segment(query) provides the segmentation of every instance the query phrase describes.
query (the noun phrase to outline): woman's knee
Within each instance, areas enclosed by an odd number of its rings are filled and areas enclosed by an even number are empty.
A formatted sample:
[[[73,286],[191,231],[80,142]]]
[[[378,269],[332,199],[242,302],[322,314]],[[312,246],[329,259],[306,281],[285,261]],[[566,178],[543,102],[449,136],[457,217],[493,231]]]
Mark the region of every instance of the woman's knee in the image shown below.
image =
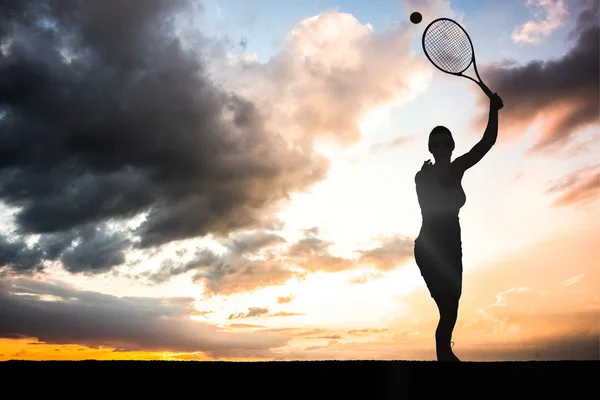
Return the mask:
[[[457,313],[460,297],[458,296],[437,296],[435,300],[441,313],[447,314],[448,313]]]

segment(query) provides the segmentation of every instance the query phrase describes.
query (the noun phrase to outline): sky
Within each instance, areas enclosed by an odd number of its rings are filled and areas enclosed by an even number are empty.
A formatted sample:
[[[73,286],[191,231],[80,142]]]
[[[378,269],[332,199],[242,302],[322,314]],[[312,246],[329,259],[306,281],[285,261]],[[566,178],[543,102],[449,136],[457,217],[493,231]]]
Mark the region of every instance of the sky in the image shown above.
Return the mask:
[[[464,280],[453,350],[464,361],[600,360],[600,194],[599,9],[594,0],[418,0],[327,1],[207,0],[115,0],[100,2],[3,0],[0,27],[0,360],[101,359],[232,360],[434,360],[437,310],[414,261],[413,246],[422,222],[413,177],[428,158],[427,137],[433,126],[444,125],[453,132],[458,157],[477,143],[485,130],[489,101],[473,81],[439,72],[424,56],[420,38],[429,21],[445,16],[461,23],[472,38],[478,70],[484,82],[502,97],[498,139],[491,151],[462,178],[467,200],[461,211]],[[424,21],[413,25],[408,16],[418,10]]]

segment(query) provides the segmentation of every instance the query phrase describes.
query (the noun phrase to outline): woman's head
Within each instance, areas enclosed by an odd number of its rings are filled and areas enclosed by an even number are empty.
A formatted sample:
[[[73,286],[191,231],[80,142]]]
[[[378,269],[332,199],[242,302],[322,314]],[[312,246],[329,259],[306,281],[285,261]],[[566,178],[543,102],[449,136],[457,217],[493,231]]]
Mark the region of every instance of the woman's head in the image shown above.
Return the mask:
[[[436,159],[450,157],[455,147],[455,143],[453,139],[452,135],[449,129],[443,126],[437,126],[430,132],[428,144],[429,150]]]

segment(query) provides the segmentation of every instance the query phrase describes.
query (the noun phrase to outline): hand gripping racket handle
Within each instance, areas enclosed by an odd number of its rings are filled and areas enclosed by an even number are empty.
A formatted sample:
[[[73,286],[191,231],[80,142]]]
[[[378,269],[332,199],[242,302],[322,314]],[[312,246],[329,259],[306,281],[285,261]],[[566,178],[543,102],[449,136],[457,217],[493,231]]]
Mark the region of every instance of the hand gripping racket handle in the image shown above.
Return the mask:
[[[495,95],[491,91],[483,82],[478,82],[479,85],[487,96],[488,96],[491,101]],[[503,107],[502,103],[501,105],[500,103],[498,110],[502,109]]]

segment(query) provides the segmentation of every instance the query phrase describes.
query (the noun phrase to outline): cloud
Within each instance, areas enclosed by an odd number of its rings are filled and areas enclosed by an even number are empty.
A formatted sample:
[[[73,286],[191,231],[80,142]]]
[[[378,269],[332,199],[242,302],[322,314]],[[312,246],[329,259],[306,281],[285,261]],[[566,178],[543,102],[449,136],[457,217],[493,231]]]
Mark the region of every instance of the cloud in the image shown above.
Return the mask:
[[[326,176],[328,162],[313,152],[311,147],[298,148],[285,141],[281,133],[267,128],[263,111],[247,99],[225,90],[210,80],[204,63],[220,45],[186,26],[181,16],[194,14],[193,1],[140,0],[109,2],[57,2],[35,0],[30,2],[10,2],[0,18],[0,40],[4,44],[0,59],[0,180],[0,201],[18,209],[15,222],[21,235],[60,233],[86,226],[141,217],[141,223],[133,232],[135,245],[144,248],[207,234],[226,235],[233,230],[260,225],[272,215],[281,200],[285,200],[290,192],[305,189]],[[80,262],[88,248],[80,247],[65,258],[73,270],[97,268]],[[117,263],[123,258],[111,255],[100,264],[106,266]],[[97,242],[110,240],[97,236]]]
[[[250,307],[247,312],[243,312],[235,313],[229,315],[228,319],[241,319],[246,318],[269,317],[285,317],[303,315],[305,314],[300,313],[281,312],[269,313],[269,308]]]
[[[204,317],[208,315],[213,313],[213,311],[208,310],[206,311],[196,311],[194,312],[194,316],[200,316]]]
[[[397,138],[389,141],[385,141],[376,143],[370,146],[369,150],[374,153],[377,153],[382,151],[391,150],[398,147],[403,146],[413,141],[414,137],[400,137],[402,138]]]
[[[219,254],[209,248],[198,248],[188,261],[167,259],[156,272],[141,274],[154,284],[163,283],[178,275],[193,272],[192,281],[204,284],[204,293],[209,296],[218,294],[223,295],[250,291],[275,285],[283,284],[293,277],[300,278],[306,274],[319,271],[331,273],[341,272],[361,267],[354,259],[331,255],[330,248],[334,244],[319,237],[319,229],[315,227],[304,231],[304,237],[293,243],[288,243],[279,235],[263,231],[244,232],[230,236],[219,242],[226,250]],[[293,296],[278,298],[280,304],[292,301]]]
[[[224,260],[215,264],[209,269],[199,271],[192,277],[195,283],[204,282],[204,294],[209,295],[217,294],[222,295],[229,295],[234,293],[247,292],[262,288],[279,285],[283,284],[296,275],[294,272],[287,269],[278,262],[259,261],[253,262],[240,262],[229,260]]]
[[[232,235],[220,242],[227,250],[221,254],[217,254],[212,250],[205,248],[198,248],[191,259],[187,262],[167,260],[162,264],[159,270],[150,274],[147,279],[154,283],[163,283],[175,276],[193,271],[192,281],[204,284],[204,294],[209,295],[221,294],[225,295],[234,293],[250,291],[265,287],[282,284],[297,274],[288,268],[273,251],[273,247],[286,242],[283,238],[277,235],[263,231],[254,231]]]
[[[81,233],[81,240],[73,247],[65,251],[61,257],[62,264],[66,270],[73,273],[90,271],[95,272],[104,272],[125,262],[125,255],[124,251],[129,247],[129,241],[120,233],[109,234],[105,231],[94,228]]]
[[[600,335],[591,333],[575,333],[569,335],[547,338],[538,338],[521,342],[514,345],[505,345],[501,347],[497,345],[485,346],[480,346],[475,350],[471,348],[467,348],[462,351],[464,357],[471,360],[490,361],[506,360],[515,361],[546,361],[567,360],[571,361],[576,360],[599,360],[600,348]],[[598,323],[593,320],[589,320],[590,323]]]
[[[454,352],[464,361],[515,361],[598,360],[599,339],[597,335],[585,333],[571,333],[570,335],[551,337],[542,337],[516,342],[499,341],[494,343],[455,343]],[[305,347],[299,350],[293,349],[284,353],[277,353],[275,360],[354,360],[358,359],[379,360],[430,360],[435,359],[435,345],[431,343],[431,334],[422,337],[418,331],[407,330],[399,334],[375,335],[370,341],[330,341],[323,345]]]
[[[378,270],[387,271],[406,263],[414,257],[414,239],[402,236],[394,235],[383,239],[380,246],[369,250],[362,250],[358,252],[361,254],[358,261],[365,264],[373,264]]]
[[[261,328],[266,328],[266,327],[262,325],[248,324],[242,324],[236,323],[238,324],[230,324],[229,327],[234,328],[248,329]]]
[[[357,267],[354,260],[332,255],[329,250],[333,243],[317,237],[318,231],[317,227],[305,232],[305,237],[299,240],[288,248],[285,258],[288,262],[301,268],[308,272],[313,272],[320,271],[334,273],[348,270]]]
[[[253,253],[264,248],[281,243],[285,243],[286,241],[283,237],[269,232],[260,231],[258,232],[245,232],[235,236],[234,235],[221,243],[228,248],[232,254],[242,255],[248,253]]]
[[[293,301],[295,297],[294,295],[288,295],[290,296],[286,296],[278,297],[277,303],[280,304],[285,304],[289,303]]]
[[[600,332],[600,305],[598,301],[597,288],[600,283],[600,272],[597,267],[597,238],[600,230],[596,229],[590,232],[569,234],[547,239],[502,255],[479,264],[466,265],[463,282],[463,292],[454,337],[456,354],[468,360],[492,361],[513,360],[589,359],[598,359],[599,354],[597,349]],[[427,347],[418,350],[418,357],[435,358],[433,350],[427,357],[427,348],[434,350],[432,338],[439,315],[424,283],[407,296],[397,298],[406,314],[388,322],[388,328],[393,332],[405,329],[415,333],[405,345],[417,348],[422,344]],[[404,351],[403,343],[393,340],[385,351],[394,352]],[[569,339],[573,345],[569,349]]]
[[[557,352],[550,343],[561,342],[570,337],[574,340],[583,339],[588,342],[583,348],[589,351],[589,339],[596,338],[596,350],[600,344],[600,332],[598,328],[600,321],[598,310],[588,310],[577,308],[571,310],[549,311],[542,302],[550,300],[540,291],[531,289],[521,290],[517,288],[504,291],[496,295],[496,302],[488,306],[478,309],[479,315],[471,317],[468,321],[461,323],[461,331],[463,336],[467,332],[471,333],[472,340],[479,342],[483,348],[493,348],[489,344],[501,337],[508,343],[521,342],[521,353],[517,359],[522,359],[526,357],[547,359],[558,359],[551,353]],[[597,350],[586,355],[574,345],[569,356],[565,348],[560,351],[564,354],[559,359],[598,359],[600,354]],[[531,357],[532,349],[538,353],[536,357]],[[509,343],[507,350],[511,348]],[[496,352],[491,352],[490,356]]]
[[[282,50],[264,64],[249,56],[231,57],[224,42],[205,37],[193,23],[185,22],[196,13],[193,0],[134,0],[130,2],[64,3],[36,0],[27,3],[28,13],[21,2],[11,2],[1,18],[0,99],[0,201],[16,209],[15,221],[20,239],[33,235],[62,235],[82,228],[98,230],[94,244],[80,245],[77,250],[65,247],[64,266],[74,272],[99,272],[118,265],[129,248],[153,248],[174,241],[211,235],[220,239],[242,230],[274,226],[276,212],[291,193],[306,190],[326,177],[329,161],[314,151],[314,140],[325,138],[343,145],[355,143],[360,137],[359,121],[374,108],[410,99],[423,88],[431,73],[426,61],[410,51],[415,27],[408,23],[380,33],[350,15],[331,10],[297,23],[282,43]],[[341,270],[349,264],[340,258],[320,258],[309,269]],[[269,276],[280,283],[290,276],[282,266],[268,265]],[[207,280],[217,292],[231,287],[228,272],[221,272],[222,280]],[[140,221],[119,233],[102,229],[103,224],[128,223]],[[254,272],[264,270],[259,261],[247,271],[252,279],[245,286],[261,285]],[[27,271],[41,269],[50,258],[40,257]],[[99,262],[82,262],[100,257]]]
[[[271,314],[271,316],[286,317],[295,316],[306,315],[303,313],[297,313],[285,312],[281,311],[283,312],[278,312]]]
[[[350,283],[362,283],[382,277],[381,271],[387,271],[404,264],[413,258],[413,239],[401,236],[379,237],[380,245],[375,248],[357,251],[359,258],[342,257],[332,254],[331,249],[334,243],[319,237],[318,226],[304,231],[304,237],[290,244],[279,235],[263,231],[256,231],[239,233],[219,242],[227,251],[219,254],[209,248],[198,248],[188,261],[167,259],[156,272],[140,274],[154,284],[163,283],[178,275],[193,272],[192,281],[203,284],[205,296],[224,295],[251,291],[271,286],[284,284],[290,279],[303,277],[307,274],[319,272],[335,273],[361,269],[372,266],[380,271],[371,271],[351,279]],[[293,301],[294,296],[278,297],[278,303],[282,304]]]
[[[327,335],[314,338],[317,339],[322,339],[337,340],[343,338],[343,336],[341,335],[336,334],[334,335]]]
[[[106,272],[112,267],[123,264],[126,260],[125,252],[130,246],[130,241],[120,232],[115,232],[103,223],[95,226],[91,225],[58,233],[41,235],[39,239],[30,246],[23,237],[18,236],[8,239],[0,234],[0,273],[5,275],[32,274],[44,271],[45,262],[60,260],[67,271],[74,273],[83,273],[90,274]]]
[[[269,311],[267,308],[251,307],[250,307],[246,313],[238,313],[229,315],[228,319],[250,318],[255,317],[262,316],[269,313]]]
[[[0,264],[3,268],[0,269],[3,274],[12,273],[33,273],[42,269],[41,262],[41,257],[40,250],[36,249],[31,249],[25,241],[19,239],[17,240],[8,240],[4,235],[0,235]]]
[[[579,169],[568,174],[557,180],[552,181],[545,193],[554,194],[556,193],[560,195],[553,203],[554,206],[564,206],[584,204],[594,201],[600,197],[600,164]]]
[[[423,89],[422,82],[427,82],[432,72],[426,67],[427,61],[410,50],[415,28],[409,23],[381,32],[375,32],[369,24],[363,24],[350,14],[329,10],[316,16],[304,19],[294,26],[282,43],[283,50],[265,63],[238,60],[231,69],[231,63],[212,62],[211,74],[224,86],[244,95],[258,105],[267,105],[270,126],[282,127],[286,138],[302,147],[316,138],[329,140],[342,145],[354,144],[360,137],[359,123],[372,109],[408,99]]]
[[[347,281],[350,284],[364,284],[368,282],[373,280],[382,278],[384,275],[380,272],[369,272],[353,277]]]
[[[387,331],[387,329],[354,329],[352,330],[348,330],[347,333],[351,335],[362,336],[366,335],[370,335]]]
[[[519,320],[534,333],[540,330],[533,321],[527,326],[527,319],[535,317],[540,320],[563,319],[565,323],[549,324],[542,330],[550,334],[552,329],[560,329],[579,324],[576,314],[581,312],[585,314],[596,297],[596,287],[600,281],[600,277],[597,264],[596,230],[585,235],[574,234],[567,237],[561,236],[537,243],[512,254],[505,254],[501,260],[492,260],[465,275],[464,284],[466,307],[473,307],[477,315],[492,315],[507,322]],[[467,316],[470,321],[474,320],[474,316]],[[564,285],[565,281],[570,281],[571,285]],[[570,312],[574,317],[567,318]],[[545,279],[540,280],[541,273]]]
[[[600,95],[597,90],[600,83],[598,71],[600,67],[600,32],[598,6],[598,1],[591,1],[588,8],[580,12],[575,29],[571,32],[576,42],[564,57],[546,61],[533,61],[525,65],[502,66],[498,65],[489,65],[482,68],[482,73],[486,78],[486,83],[502,96],[505,106],[501,112],[500,122],[502,133],[500,140],[522,135],[531,126],[538,125],[540,133],[530,151],[550,151],[563,149],[565,144],[573,140],[580,131],[587,127],[599,124]],[[479,116],[477,124],[483,128],[487,120],[487,113]],[[481,96],[481,102],[488,102]]]
[[[568,12],[563,0],[526,0],[525,5],[532,10],[535,20],[528,21],[519,27],[515,29],[511,37],[517,43],[522,42],[536,44],[540,43],[542,39],[547,37],[555,30],[563,24],[567,18]],[[538,18],[543,14],[543,19]]]
[[[575,276],[574,276],[560,283],[561,285],[566,286],[572,285],[575,284],[585,277],[585,274],[580,274]]]
[[[272,332],[250,333],[234,333],[222,331],[213,326],[193,321],[189,318],[195,311],[192,298],[165,298],[117,297],[94,292],[77,290],[63,284],[41,282],[28,279],[9,280],[0,291],[0,337],[9,338],[25,337],[36,338],[41,342],[52,344],[77,344],[92,347],[104,346],[123,351],[152,351],[201,352],[215,356],[228,349],[267,350],[285,345],[287,340],[284,336]],[[50,295],[53,301],[43,300]]]

